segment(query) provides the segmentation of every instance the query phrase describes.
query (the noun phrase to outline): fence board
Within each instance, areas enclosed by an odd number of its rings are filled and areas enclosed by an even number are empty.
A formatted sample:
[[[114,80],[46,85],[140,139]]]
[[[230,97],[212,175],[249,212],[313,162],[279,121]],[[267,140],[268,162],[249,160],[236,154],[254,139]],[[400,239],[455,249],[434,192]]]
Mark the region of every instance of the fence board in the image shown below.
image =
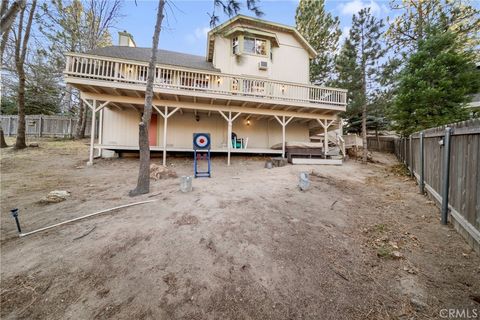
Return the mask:
[[[65,138],[73,136],[76,130],[78,119],[72,116],[52,115],[26,115],[26,136],[49,137],[60,137]],[[11,136],[16,135],[18,127],[18,116],[14,115],[1,115],[0,118],[2,128],[6,136]],[[87,118],[85,135],[87,138],[90,134],[91,120]],[[96,125],[98,126],[98,121]]]
[[[396,139],[393,137],[377,137],[379,138],[375,137],[369,136],[371,137],[367,137],[367,145],[369,150],[376,151],[385,152],[389,152],[393,153],[395,151],[395,147],[394,144]]]
[[[472,244],[472,239],[479,239],[480,231],[480,119],[475,119],[449,125],[452,130],[450,149],[449,205],[452,212],[451,217],[457,217],[455,223],[463,227],[460,233],[465,236],[466,232],[472,237],[467,240]],[[424,177],[427,188],[439,195],[442,195],[443,145],[439,142],[443,141],[446,126],[424,130]],[[420,164],[420,143],[419,132],[411,135],[412,139],[406,138],[397,139],[394,143],[394,153],[400,161],[406,163],[418,179]],[[412,147],[412,158],[409,157],[410,149],[410,140]],[[476,249],[480,248],[480,244],[477,240]]]

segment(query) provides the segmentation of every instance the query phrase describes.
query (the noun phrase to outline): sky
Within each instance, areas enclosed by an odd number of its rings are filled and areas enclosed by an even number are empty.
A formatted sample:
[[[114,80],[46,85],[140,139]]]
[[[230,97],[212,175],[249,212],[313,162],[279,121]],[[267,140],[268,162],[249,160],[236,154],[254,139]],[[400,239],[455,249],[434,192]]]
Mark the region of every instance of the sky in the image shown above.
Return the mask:
[[[206,34],[209,29],[209,17],[207,13],[212,11],[213,5],[213,0],[172,0],[170,6],[166,8],[166,20],[160,38],[160,48],[175,51],[199,55],[205,55],[206,47]],[[153,31],[155,26],[156,12],[158,2],[154,0],[137,0],[137,4],[132,0],[126,0],[122,8],[122,15],[117,24],[118,30],[112,30],[114,44],[118,44],[118,38],[117,31],[125,30],[132,34],[138,47],[151,47]],[[326,0],[325,5],[327,11],[340,18],[342,31],[347,35],[351,23],[352,15],[364,7],[371,7],[372,12],[379,18],[384,18],[389,15],[388,0]],[[295,11],[299,0],[261,0],[260,6],[265,15],[262,19],[293,26],[295,25]],[[229,18],[221,14],[219,22],[223,22]],[[252,13],[242,9],[241,13],[247,15],[253,15]]]

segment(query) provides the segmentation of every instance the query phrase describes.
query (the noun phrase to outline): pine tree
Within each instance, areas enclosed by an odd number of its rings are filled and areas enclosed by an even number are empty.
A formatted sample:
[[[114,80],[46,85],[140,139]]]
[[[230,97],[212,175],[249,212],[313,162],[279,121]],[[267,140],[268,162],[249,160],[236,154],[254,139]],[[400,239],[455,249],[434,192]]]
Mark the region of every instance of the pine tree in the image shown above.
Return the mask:
[[[463,50],[461,41],[456,33],[434,30],[427,39],[419,42],[418,52],[412,54],[400,76],[399,86],[392,110],[392,117],[395,122],[395,128],[404,135],[408,135],[413,132],[425,129],[463,120],[468,118],[468,112],[464,107],[469,100],[469,94],[478,92],[480,85],[480,76],[475,67],[475,60],[473,52]]]
[[[347,90],[347,102],[348,102],[346,111],[341,117],[347,120],[346,132],[362,132],[360,127],[351,128],[355,118],[361,118],[361,108],[362,104],[361,97],[361,74],[359,66],[357,62],[357,51],[348,37],[343,44],[339,54],[336,58],[335,63],[335,70],[338,75],[334,85]]]
[[[401,11],[391,22],[387,34],[388,38],[391,40],[397,51],[401,51],[405,53],[414,52],[418,49],[418,45],[420,41],[425,40],[428,35],[427,29],[432,25],[436,25],[439,31],[443,32],[450,31],[455,33],[462,38],[462,46],[470,48],[474,48],[480,44],[479,34],[480,22],[480,10],[468,4],[468,1],[430,0],[393,0],[390,5],[394,13]]]
[[[110,29],[115,26],[116,21],[120,16],[121,0],[98,0],[92,1],[70,0],[52,0],[43,2],[40,7],[41,13],[38,18],[39,29],[42,33],[49,41],[48,54],[53,66],[57,66],[57,74],[61,75],[65,66],[65,53],[70,52],[83,53],[96,48],[111,45],[111,38]],[[72,86],[66,83],[62,109],[63,112],[76,113],[79,119],[78,123],[86,123],[86,119],[89,109],[84,107],[83,102],[78,100],[79,92]],[[83,138],[85,133],[85,125],[78,125],[76,131],[75,138]]]
[[[379,64],[380,59],[385,55],[385,50],[380,41],[383,34],[383,21],[375,18],[370,12],[370,8],[361,9],[359,13],[354,15],[352,19],[352,26],[350,30],[349,36],[345,41],[340,54],[336,61],[336,68],[339,74],[337,82],[339,85],[349,90],[348,102],[346,115],[351,126],[361,113],[361,128],[363,144],[363,155],[362,160],[366,163],[368,154],[367,143],[367,108],[372,106],[375,96],[375,92],[379,86],[378,82],[381,70]]]
[[[329,13],[325,11],[324,0],[300,0],[299,4],[296,10],[296,26],[298,30],[302,35],[312,46],[316,50],[318,54],[310,63],[310,80],[315,83],[320,84],[327,84],[332,78],[332,70],[334,70],[334,61],[335,53],[338,48],[341,32],[339,28],[339,21],[338,17],[334,17]]]

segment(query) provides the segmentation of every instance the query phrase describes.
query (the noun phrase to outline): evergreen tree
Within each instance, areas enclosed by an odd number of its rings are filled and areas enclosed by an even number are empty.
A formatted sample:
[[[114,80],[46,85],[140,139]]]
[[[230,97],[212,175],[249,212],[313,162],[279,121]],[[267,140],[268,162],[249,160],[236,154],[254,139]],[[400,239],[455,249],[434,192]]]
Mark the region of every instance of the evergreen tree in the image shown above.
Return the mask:
[[[302,35],[312,46],[316,50],[318,54],[310,63],[310,80],[317,84],[327,84],[332,78],[332,70],[334,70],[334,61],[335,53],[338,48],[341,32],[339,28],[339,21],[338,17],[334,17],[329,13],[325,11],[324,4],[324,0],[300,0],[299,4],[296,10],[296,26],[298,30]]]
[[[391,2],[391,8],[395,11],[403,11],[391,21],[387,34],[397,51],[409,52],[416,51],[421,40],[425,40],[428,35],[427,28],[432,25],[436,25],[439,31],[450,31],[455,33],[462,38],[462,45],[465,47],[474,48],[479,45],[480,10],[468,4],[468,1],[432,0],[395,0]]]
[[[25,84],[25,115],[40,114],[55,114],[59,112],[59,107],[61,103],[62,95],[62,89],[59,84],[61,80],[59,75],[55,73],[55,66],[52,66],[48,60],[39,51],[33,55],[33,59],[26,65],[25,70],[26,81]],[[16,103],[17,96],[16,91],[18,84],[17,78],[9,77],[2,84],[3,88],[1,106],[2,114],[18,114]]]
[[[450,32],[442,32],[437,29],[425,40],[420,40],[418,52],[412,54],[401,74],[398,90],[392,110],[392,117],[395,122],[395,128],[404,135],[408,135],[413,132],[462,120],[468,119],[468,112],[464,107],[469,100],[469,94],[476,93],[480,87],[480,75],[475,67],[473,52],[463,50],[457,34]]]
[[[361,124],[357,127],[352,125],[355,119],[361,119],[361,108],[362,104],[361,97],[361,78],[362,78],[359,66],[357,62],[357,53],[355,48],[349,38],[347,38],[342,46],[340,52],[335,61],[335,70],[337,74],[337,78],[334,85],[347,90],[347,107],[346,112],[341,116],[348,121],[345,130],[348,132],[352,132],[361,133]]]
[[[368,153],[367,146],[367,108],[371,108],[375,99],[375,94],[379,87],[379,81],[381,70],[379,60],[385,56],[385,50],[380,41],[383,34],[383,21],[375,18],[371,13],[369,8],[361,9],[359,13],[353,16],[351,29],[348,37],[345,41],[340,54],[336,61],[336,67],[338,74],[337,84],[349,90],[348,102],[346,116],[351,126],[361,113],[361,128],[363,143],[363,161],[366,162]]]
[[[119,16],[120,18],[121,0],[91,0],[87,1],[75,0],[52,0],[41,3],[41,14],[37,17],[39,29],[42,33],[49,41],[48,55],[53,65],[57,66],[56,73],[61,76],[65,66],[66,59],[64,54],[67,52],[83,53],[96,48],[111,45],[111,36],[110,29],[114,27]],[[79,119],[79,123],[85,124],[86,119],[89,109],[85,107],[83,103],[79,98],[79,92],[69,84],[61,88],[64,89],[64,96],[62,106],[62,112],[76,113]],[[85,131],[85,125],[77,126],[75,138],[83,138]]]

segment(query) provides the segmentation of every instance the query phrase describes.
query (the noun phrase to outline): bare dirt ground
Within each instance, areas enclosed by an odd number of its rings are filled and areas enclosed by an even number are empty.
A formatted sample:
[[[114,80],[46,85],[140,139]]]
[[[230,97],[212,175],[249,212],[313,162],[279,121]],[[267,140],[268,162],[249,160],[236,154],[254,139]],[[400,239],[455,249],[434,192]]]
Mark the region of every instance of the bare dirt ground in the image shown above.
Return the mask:
[[[97,160],[93,167],[86,167],[87,148],[85,142],[41,140],[40,147],[22,151],[2,150],[1,169],[1,319],[360,319],[438,319],[441,308],[480,309],[480,258],[451,227],[440,226],[438,209],[426,198],[418,194],[416,184],[402,174],[392,155],[374,154],[379,163],[364,165],[351,160],[341,167],[325,166],[288,166],[269,170],[264,168],[264,158],[233,157],[231,168],[226,166],[224,157],[213,160],[213,178],[195,179],[193,193],[180,193],[178,178],[153,181],[151,194],[130,199],[127,194],[136,182],[137,159]],[[146,199],[157,199],[154,203],[123,209],[19,239],[9,209],[18,207],[24,232],[111,207]],[[192,174],[192,159],[169,157],[170,166],[179,176]],[[45,205],[38,201],[54,189],[69,190],[72,196],[64,202]],[[311,189],[302,193],[297,186],[299,171],[313,172]]]

